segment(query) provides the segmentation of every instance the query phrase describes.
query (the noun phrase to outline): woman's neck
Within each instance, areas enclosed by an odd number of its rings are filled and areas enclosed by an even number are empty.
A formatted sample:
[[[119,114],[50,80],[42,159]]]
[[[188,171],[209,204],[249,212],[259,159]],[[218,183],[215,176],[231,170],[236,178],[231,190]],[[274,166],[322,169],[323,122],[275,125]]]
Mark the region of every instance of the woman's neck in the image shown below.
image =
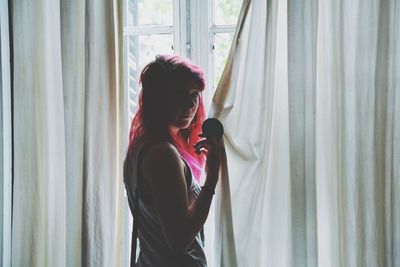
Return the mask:
[[[169,129],[171,135],[173,135],[173,137],[177,137],[178,135],[178,131],[179,133],[180,128],[174,126],[170,126]]]

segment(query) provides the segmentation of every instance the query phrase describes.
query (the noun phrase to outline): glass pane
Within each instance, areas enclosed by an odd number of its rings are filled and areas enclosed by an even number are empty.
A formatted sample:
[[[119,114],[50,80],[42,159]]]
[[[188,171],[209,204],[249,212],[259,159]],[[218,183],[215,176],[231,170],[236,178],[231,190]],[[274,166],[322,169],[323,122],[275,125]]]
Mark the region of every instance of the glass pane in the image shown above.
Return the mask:
[[[139,39],[139,70],[141,70],[146,64],[155,59],[155,55],[166,54],[173,54],[173,38],[172,34],[154,34],[152,35],[140,35],[138,41]]]
[[[240,11],[241,6],[243,1],[241,0],[214,0],[214,7],[213,5],[214,11],[214,24],[217,25],[223,25],[236,24]]]
[[[213,62],[213,73],[214,79],[213,83],[215,89],[216,88],[221,77],[224,68],[226,64],[234,33],[230,33],[219,33],[214,35],[214,39]]]
[[[169,26],[173,25],[173,9],[172,0],[127,0],[127,26],[161,25],[165,25]]]
[[[154,34],[150,35],[137,35],[128,37],[127,50],[127,65],[128,74],[127,83],[128,90],[129,112],[131,117],[137,111],[138,96],[139,91],[138,82],[139,76],[141,71],[146,64],[154,60],[156,55],[165,54],[173,54],[172,44],[173,46],[173,38],[172,34]]]

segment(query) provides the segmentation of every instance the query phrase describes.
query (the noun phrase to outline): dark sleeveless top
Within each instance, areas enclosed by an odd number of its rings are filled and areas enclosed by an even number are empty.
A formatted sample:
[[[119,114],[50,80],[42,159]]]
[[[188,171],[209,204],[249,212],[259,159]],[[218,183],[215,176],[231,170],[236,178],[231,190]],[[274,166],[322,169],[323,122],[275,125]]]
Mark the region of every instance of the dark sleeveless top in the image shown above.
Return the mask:
[[[139,220],[138,231],[139,247],[140,251],[136,266],[145,267],[206,267],[207,265],[204,249],[204,237],[203,230],[200,231],[192,243],[184,253],[177,253],[171,250],[166,241],[161,225],[160,220],[154,206],[151,194],[144,189],[144,186],[141,190],[141,197],[139,203],[140,216]],[[155,141],[139,141],[127,154],[124,165],[124,180],[125,186],[128,196],[131,200],[135,199],[137,177],[138,155],[149,150],[150,146],[154,145]],[[196,199],[201,189],[197,182],[193,177],[190,167],[185,160],[181,157],[186,166],[185,173],[189,205]],[[132,202],[130,204],[131,211],[135,212]],[[146,146],[146,151],[140,151],[145,144]]]

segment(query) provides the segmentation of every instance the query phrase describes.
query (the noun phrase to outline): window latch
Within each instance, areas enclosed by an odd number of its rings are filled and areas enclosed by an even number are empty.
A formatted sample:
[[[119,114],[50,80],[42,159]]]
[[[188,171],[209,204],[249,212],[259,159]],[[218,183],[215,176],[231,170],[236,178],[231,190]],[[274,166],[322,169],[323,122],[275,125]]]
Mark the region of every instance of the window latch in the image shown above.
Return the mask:
[[[189,42],[185,44],[185,48],[187,53],[189,54],[191,51],[191,46],[190,42]]]

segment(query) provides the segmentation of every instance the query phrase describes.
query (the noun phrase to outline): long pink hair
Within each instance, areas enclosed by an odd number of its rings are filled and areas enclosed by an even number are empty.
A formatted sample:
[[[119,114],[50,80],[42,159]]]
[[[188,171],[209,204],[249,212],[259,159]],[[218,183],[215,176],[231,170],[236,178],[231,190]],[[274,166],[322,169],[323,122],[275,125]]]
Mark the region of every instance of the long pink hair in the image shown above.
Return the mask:
[[[201,131],[202,124],[205,119],[205,112],[201,93],[199,96],[199,103],[197,111],[193,120],[187,129],[181,129],[176,138],[168,131],[168,127],[177,108],[177,103],[172,90],[184,86],[193,86],[202,91],[205,89],[204,73],[202,69],[192,63],[188,59],[175,55],[163,55],[156,58],[156,59],[145,66],[142,71],[140,77],[140,83],[142,87],[139,97],[139,105],[138,110],[133,119],[131,125],[129,137],[129,149],[131,149],[139,138],[145,135],[169,141],[175,145],[181,155],[189,165],[196,180],[199,181],[201,173],[205,160],[205,156],[196,154],[193,147],[196,142],[201,138],[198,135]]]

